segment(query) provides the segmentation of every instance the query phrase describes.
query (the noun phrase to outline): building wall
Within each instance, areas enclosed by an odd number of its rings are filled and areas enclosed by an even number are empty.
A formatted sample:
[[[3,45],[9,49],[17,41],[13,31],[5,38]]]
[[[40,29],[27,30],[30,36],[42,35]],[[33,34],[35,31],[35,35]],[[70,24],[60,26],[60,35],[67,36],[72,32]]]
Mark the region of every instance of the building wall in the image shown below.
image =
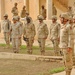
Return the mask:
[[[9,15],[9,19],[12,19],[12,13],[11,13],[12,8],[14,6],[14,4],[16,2],[18,3],[19,16],[20,15],[22,8],[24,6],[25,3],[24,3],[24,0],[0,0],[1,2],[0,3],[2,4],[0,5],[0,11],[1,13],[0,13],[0,18],[2,18],[4,13],[7,13]],[[47,10],[47,7],[46,7],[47,5],[46,5],[46,0],[25,0],[26,2],[27,11],[29,11],[30,15],[33,18],[34,21],[37,18],[37,15],[39,15],[40,14],[41,6],[44,5]],[[69,1],[69,4],[68,5],[71,5],[72,7],[73,3],[75,0],[68,0]],[[58,14],[57,14],[57,17],[59,14],[63,12],[57,8]],[[3,1],[6,1],[3,3]],[[4,3],[5,3],[5,4]],[[49,10],[48,11],[49,11]]]
[[[24,4],[23,0],[12,0],[14,1],[10,0],[5,0],[5,14],[6,12],[9,16],[9,19],[12,19],[12,12],[11,14],[12,7],[13,7],[15,2],[19,3],[18,4],[19,16],[20,14],[20,13],[22,9],[22,8],[24,5]]]

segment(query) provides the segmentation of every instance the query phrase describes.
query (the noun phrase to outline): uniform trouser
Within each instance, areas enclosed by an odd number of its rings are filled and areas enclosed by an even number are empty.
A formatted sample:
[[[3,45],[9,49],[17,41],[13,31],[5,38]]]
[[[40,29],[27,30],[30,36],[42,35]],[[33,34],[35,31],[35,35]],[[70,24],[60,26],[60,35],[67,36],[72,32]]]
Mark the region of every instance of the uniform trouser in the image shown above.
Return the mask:
[[[11,44],[10,43],[10,36],[8,32],[4,32],[4,38],[7,45]]]
[[[57,40],[53,40],[52,43],[53,43],[54,51],[55,55],[59,55],[59,41]]]
[[[19,52],[19,39],[17,38],[12,38],[12,44],[14,52]]]
[[[19,48],[22,44],[22,40],[23,39],[19,38]]]
[[[34,38],[28,38],[28,40],[26,42],[28,53],[32,54],[32,47],[34,42]]]
[[[40,49],[41,52],[45,52],[45,39],[41,38],[38,38],[38,41]]]
[[[65,67],[66,73],[66,75],[70,75],[71,73],[72,68],[73,64],[73,60],[72,57],[73,59],[72,51],[68,51],[67,49],[62,49],[63,53],[63,58]]]

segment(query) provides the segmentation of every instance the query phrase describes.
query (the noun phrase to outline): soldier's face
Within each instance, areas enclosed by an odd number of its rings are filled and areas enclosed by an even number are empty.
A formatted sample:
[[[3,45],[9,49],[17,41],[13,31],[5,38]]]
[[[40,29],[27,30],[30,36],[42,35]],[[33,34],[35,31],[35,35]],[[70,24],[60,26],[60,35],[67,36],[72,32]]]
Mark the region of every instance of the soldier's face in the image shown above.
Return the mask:
[[[30,23],[30,19],[27,19],[27,23]]]
[[[57,21],[54,19],[52,19],[52,23],[55,23]]]
[[[18,21],[14,20],[13,19],[13,23],[16,23]]]
[[[9,18],[6,16],[4,16],[5,21],[7,19]]]
[[[60,18],[60,22],[63,23],[64,21],[64,20],[61,16]]]
[[[44,21],[41,19],[39,19],[40,24],[42,22]]]

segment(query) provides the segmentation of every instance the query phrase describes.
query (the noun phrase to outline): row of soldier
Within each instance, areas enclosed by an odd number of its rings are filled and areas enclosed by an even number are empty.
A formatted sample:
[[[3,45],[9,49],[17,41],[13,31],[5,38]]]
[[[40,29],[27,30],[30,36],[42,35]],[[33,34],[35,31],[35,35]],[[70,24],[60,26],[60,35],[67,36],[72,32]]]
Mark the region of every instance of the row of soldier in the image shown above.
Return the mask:
[[[54,47],[55,55],[59,55],[61,49],[61,53],[62,53],[64,57],[64,61],[66,68],[66,75],[70,75],[71,73],[72,68],[73,64],[73,60],[72,59],[74,55],[74,49],[75,43],[74,45],[75,37],[75,16],[71,17],[73,16],[69,16],[67,12],[66,13],[62,13],[60,16],[60,20],[61,24],[60,25],[57,21],[57,17],[55,16],[56,15],[52,16],[52,23],[50,25],[50,39],[52,42]],[[32,48],[34,42],[34,38],[36,34],[35,26],[32,21],[32,18],[28,16],[28,17],[25,18],[26,22],[25,22],[23,26],[23,24],[20,20],[20,17],[18,16],[13,16],[13,20],[12,18],[13,23],[10,22],[8,18],[8,16],[6,13],[4,16],[4,21],[3,19],[2,25],[4,36],[4,38],[6,42],[8,49],[10,46],[10,42],[9,37],[13,38],[12,39],[12,45],[14,53],[18,53],[21,45],[22,40],[21,42],[21,40],[22,34],[23,36],[23,40],[26,42],[27,46],[27,50],[28,54],[32,54],[33,51]],[[47,25],[45,24],[43,20],[44,20],[43,16],[41,15],[39,15],[38,18],[39,22],[37,30],[38,32],[38,41],[41,53],[41,55],[45,55],[45,43],[48,36],[49,32]]]

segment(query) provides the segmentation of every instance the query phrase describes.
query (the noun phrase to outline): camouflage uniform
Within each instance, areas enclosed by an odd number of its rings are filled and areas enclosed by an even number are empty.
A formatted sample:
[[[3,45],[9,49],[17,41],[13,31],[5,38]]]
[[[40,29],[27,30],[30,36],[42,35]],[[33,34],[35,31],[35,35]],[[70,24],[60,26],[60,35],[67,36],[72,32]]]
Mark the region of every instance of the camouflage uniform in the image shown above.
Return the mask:
[[[47,26],[43,21],[43,16],[41,15],[39,15],[38,19],[41,20],[42,20],[42,22],[38,24],[38,30],[37,28],[38,34],[38,41],[41,53],[41,55],[44,55],[45,51],[45,43],[48,36],[48,32],[49,34]]]
[[[21,34],[20,29],[20,24],[18,24],[17,19],[17,17],[13,17],[13,20],[16,20],[16,23],[12,23],[11,26],[11,30],[10,28],[12,35],[12,44],[14,53],[18,53],[19,51],[19,38],[21,38],[21,36],[20,32]]]
[[[8,48],[10,44],[10,34],[9,36],[10,29],[11,21],[8,20],[10,19],[6,19],[4,20],[3,20],[2,24],[3,34],[4,32],[4,37],[7,47]],[[8,17],[7,13],[6,15],[5,13],[4,17]]]
[[[52,41],[54,49],[55,55],[59,55],[59,45],[58,47],[59,43],[59,38],[60,28],[60,24],[56,22],[54,23],[52,23],[50,27],[50,40]],[[52,16],[52,19],[57,20],[57,18],[54,14],[54,16]]]
[[[34,24],[30,22],[31,23],[28,23],[24,24],[23,35],[27,40],[25,40],[26,42],[28,51],[26,51],[30,54],[32,54],[32,47],[34,42],[34,38],[36,33],[35,29],[35,25]],[[30,20],[30,17],[29,18]]]
[[[71,29],[70,31],[71,37],[72,41],[71,39],[71,43],[73,54],[74,57],[74,26],[73,21],[73,17],[70,16],[69,19],[69,24],[71,25],[69,25]]]
[[[60,45],[59,45],[63,52],[64,56],[63,55],[64,59],[64,63],[66,72],[66,75],[71,75],[71,72],[73,64],[73,60],[72,57],[73,59],[72,54],[72,43],[71,45],[72,41],[71,43],[72,39],[72,35],[70,31],[72,30],[69,24],[66,22],[66,24],[62,24],[61,26],[60,33]],[[60,16],[63,18],[67,20],[69,19],[69,17],[67,13],[64,13]]]
[[[20,36],[22,37],[23,31],[23,23],[19,20],[17,21],[20,26]],[[19,46],[23,45],[22,44],[22,38],[20,38],[19,39]],[[19,15],[18,17],[17,15],[17,19],[20,19]]]
[[[74,56],[75,54],[75,21],[73,24],[73,28],[74,38]],[[74,15],[73,20],[75,20],[75,16]]]

